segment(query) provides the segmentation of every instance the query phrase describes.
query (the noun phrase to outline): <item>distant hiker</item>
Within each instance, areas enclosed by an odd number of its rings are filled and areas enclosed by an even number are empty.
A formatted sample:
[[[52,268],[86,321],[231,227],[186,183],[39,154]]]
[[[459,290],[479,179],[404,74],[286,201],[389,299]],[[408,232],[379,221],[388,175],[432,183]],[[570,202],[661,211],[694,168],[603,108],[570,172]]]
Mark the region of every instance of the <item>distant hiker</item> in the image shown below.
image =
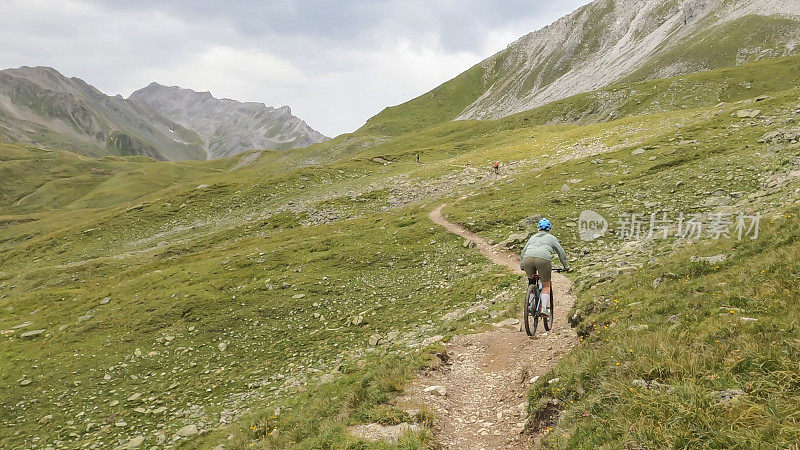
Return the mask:
[[[494,162],[492,166],[493,170],[496,175],[499,174],[499,162]]]
[[[416,162],[419,163],[420,161],[420,156],[417,152],[416,157]]]
[[[544,218],[538,222],[539,232],[530,237],[522,251],[521,258],[520,269],[525,271],[528,278],[532,278],[534,273],[538,273],[542,286],[542,295],[541,293],[542,304],[545,309],[544,314],[550,315],[551,307],[550,303],[551,297],[551,272],[552,268],[551,259],[551,255],[553,252],[557,253],[563,267],[568,270],[566,255],[557,238],[549,233],[552,225],[548,219]]]

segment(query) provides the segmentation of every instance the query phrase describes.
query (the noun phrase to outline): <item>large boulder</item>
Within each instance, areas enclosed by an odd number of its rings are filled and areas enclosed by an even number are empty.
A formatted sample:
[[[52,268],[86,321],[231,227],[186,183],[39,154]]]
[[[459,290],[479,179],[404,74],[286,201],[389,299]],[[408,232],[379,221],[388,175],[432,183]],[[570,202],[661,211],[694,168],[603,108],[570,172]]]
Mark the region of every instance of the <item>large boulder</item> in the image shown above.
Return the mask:
[[[529,216],[519,221],[518,226],[520,230],[526,230],[529,228],[537,225],[539,220],[543,217],[539,215],[532,215],[534,216]]]
[[[735,115],[739,118],[756,118],[760,116],[762,111],[757,109],[745,109],[741,110],[738,110]]]
[[[527,233],[511,233],[506,240],[502,241],[499,245],[505,248],[511,248],[520,243],[525,242],[528,236]]]

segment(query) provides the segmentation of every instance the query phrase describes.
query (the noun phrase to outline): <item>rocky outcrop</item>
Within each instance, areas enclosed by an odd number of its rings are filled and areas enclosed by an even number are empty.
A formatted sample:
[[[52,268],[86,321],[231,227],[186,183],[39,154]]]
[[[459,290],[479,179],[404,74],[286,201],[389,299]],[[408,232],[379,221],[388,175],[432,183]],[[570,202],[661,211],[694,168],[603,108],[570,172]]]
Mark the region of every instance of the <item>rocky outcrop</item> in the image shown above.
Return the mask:
[[[585,108],[571,108],[552,117],[552,123],[578,123],[588,117],[593,121],[604,121],[616,118],[620,107],[632,93],[624,89],[616,90],[616,83],[628,83],[657,78],[666,78],[800,53],[800,2],[788,0],[597,0],[545,27],[525,35],[502,50],[434,89],[410,101],[387,109],[368,120],[362,130],[381,135],[396,135],[417,127],[430,126],[453,120],[480,119],[496,119],[532,109],[578,94],[596,91],[583,102]]]
[[[459,114],[457,119],[485,119],[501,117],[527,110],[576,94],[598,89],[625,78],[631,79],[662,78],[800,52],[800,2],[781,0],[744,1],[698,0],[596,0],[540,30],[527,34],[503,50],[480,64],[488,88]],[[762,29],[771,39],[728,40],[725,36],[742,25],[753,30]],[[694,51],[690,54],[681,48],[690,48]],[[718,43],[713,48],[708,46],[711,41]]]
[[[276,108],[253,102],[244,103],[228,99],[217,99],[208,92],[198,92],[173,86],[169,87],[154,83],[133,93],[129,99],[134,102],[148,106],[181,125],[196,132],[202,139],[209,159],[213,159],[232,156],[247,150],[260,149],[282,150],[303,147],[328,140],[325,136],[309,127],[305,122],[291,114],[291,109],[287,106]]]
[[[182,160],[191,159],[206,159],[199,136],[167,119],[146,105],[137,105],[118,96],[108,96],[78,78],[67,78],[52,68],[44,67],[22,67],[0,71],[0,139],[38,146],[43,148],[67,150],[94,156],[108,155],[142,155],[160,159]]]
[[[154,83],[125,99],[121,96],[108,96],[78,78],[67,78],[50,67],[22,67],[0,71],[0,140],[28,144],[49,149],[68,150],[92,156],[115,155],[124,156],[141,155],[160,160],[185,160],[229,157],[249,149],[266,149],[281,150],[308,146],[328,139],[291,114],[290,107],[272,108],[259,103],[243,103],[175,87],[169,88]]]

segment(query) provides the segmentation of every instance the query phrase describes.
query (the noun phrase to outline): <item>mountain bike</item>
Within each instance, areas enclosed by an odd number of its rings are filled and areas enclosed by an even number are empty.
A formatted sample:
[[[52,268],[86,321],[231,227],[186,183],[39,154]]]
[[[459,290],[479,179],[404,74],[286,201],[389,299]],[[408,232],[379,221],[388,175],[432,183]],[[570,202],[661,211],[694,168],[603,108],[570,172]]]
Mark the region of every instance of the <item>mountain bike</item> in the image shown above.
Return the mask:
[[[532,278],[529,278],[525,296],[524,309],[524,323],[526,334],[530,336],[534,336],[537,330],[540,318],[542,321],[545,331],[550,331],[554,320],[554,291],[552,281],[551,282],[551,307],[550,316],[541,313],[541,294],[542,288],[538,274],[534,274]],[[563,272],[565,268],[554,268],[553,272]]]

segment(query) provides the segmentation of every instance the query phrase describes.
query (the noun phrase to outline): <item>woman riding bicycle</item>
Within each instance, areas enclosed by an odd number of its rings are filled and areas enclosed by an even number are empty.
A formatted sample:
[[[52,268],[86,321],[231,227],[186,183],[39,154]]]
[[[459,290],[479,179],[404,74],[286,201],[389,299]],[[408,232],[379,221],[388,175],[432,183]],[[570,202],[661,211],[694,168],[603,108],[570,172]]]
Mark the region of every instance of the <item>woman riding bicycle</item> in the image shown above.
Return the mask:
[[[530,237],[522,251],[520,269],[525,271],[528,279],[531,279],[535,273],[538,273],[542,286],[542,295],[541,293],[542,304],[545,309],[543,313],[550,317],[551,313],[551,272],[552,268],[551,259],[551,255],[553,252],[557,253],[564,269],[568,270],[566,255],[557,238],[549,233],[552,225],[548,219],[544,218],[538,222],[538,228],[539,232]]]

